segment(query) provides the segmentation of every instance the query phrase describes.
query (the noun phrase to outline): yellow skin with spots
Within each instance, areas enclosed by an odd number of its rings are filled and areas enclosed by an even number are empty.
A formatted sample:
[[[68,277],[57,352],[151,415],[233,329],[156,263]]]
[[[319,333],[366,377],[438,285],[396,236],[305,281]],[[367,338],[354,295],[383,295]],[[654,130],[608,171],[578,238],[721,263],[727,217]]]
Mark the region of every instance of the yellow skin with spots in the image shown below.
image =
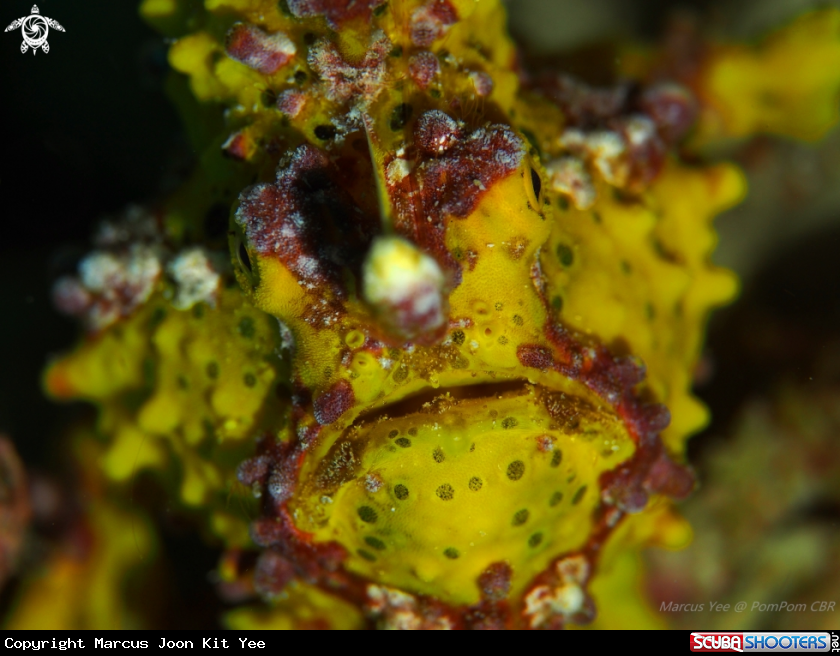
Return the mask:
[[[492,603],[501,626],[555,626],[591,619],[582,606],[569,609],[538,596],[579,584],[594,600],[600,627],[658,624],[639,597],[637,554],[641,545],[683,546],[691,532],[654,486],[648,504],[604,529],[612,503],[602,475],[633,463],[646,450],[623,405],[585,372],[628,355],[646,368],[645,380],[626,383],[629,403],[667,405],[672,419],[660,436],[668,463],[682,462],[687,438],[707,422],[707,412],[690,391],[708,312],[734,298],[738,280],[709,262],[716,241],[711,219],[745,195],[744,175],[733,165],[688,166],[670,152],[644,188],[618,189],[592,169],[593,206],[582,210],[549,181],[546,164],[568,153],[562,138],[571,121],[549,97],[520,80],[502,6],[494,0],[367,2],[361,15],[322,14],[319,3],[206,0],[203,7],[176,0],[144,0],[140,11],[149,22],[171,38],[172,92],[202,159],[196,172],[160,210],[164,237],[174,248],[197,242],[216,252],[226,248],[203,224],[212,208],[230,209],[231,272],[212,298],[184,310],[171,306],[176,284],[162,275],[142,305],[114,324],[88,335],[75,351],[51,364],[45,386],[56,399],[88,399],[99,407],[97,431],[106,445],[96,464],[112,489],[123,492],[139,469],[157,470],[170,495],[204,522],[203,530],[227,550],[266,548],[288,560],[296,574],[283,590],[261,591],[271,605],[255,602],[228,615],[230,627],[359,627],[370,621],[385,627],[467,626]],[[689,86],[699,102],[699,121],[688,142],[698,147],[762,130],[815,139],[836,121],[839,70],[838,11],[823,11],[805,17],[759,47],[711,46]],[[294,153],[308,143],[322,152],[345,201],[370,218],[359,256],[374,239],[398,237],[434,258],[447,282],[427,293],[444,319],[410,339],[366,301],[357,267],[342,264],[333,278],[306,273],[300,250],[280,256],[282,244],[300,238],[279,205],[285,232],[268,234],[248,193],[280,193],[284,179],[300,180]],[[415,192],[423,189],[424,165],[472,137],[506,138],[507,160],[472,154],[478,174],[456,196],[473,198],[467,209],[420,217]],[[276,448],[294,452],[295,470],[282,493],[266,474],[236,477],[240,462]],[[452,142],[433,155],[418,147],[418,118],[437,110],[455,120]],[[556,580],[555,564],[598,544],[600,555],[581,579]],[[270,527],[284,526],[285,539],[267,542],[228,501],[233,493]],[[339,549],[339,571],[311,570],[298,545]],[[645,81],[656,67],[656,52],[633,51],[622,58],[623,73]],[[496,563],[508,571],[502,602],[478,580]],[[439,69],[424,82],[412,67],[412,56],[430,52]],[[577,375],[558,366],[566,347],[576,349]],[[251,572],[221,567],[224,582],[250,581]],[[351,180],[341,178],[342,157],[359,167]],[[307,203],[310,191],[283,203]],[[103,545],[113,530],[102,524]],[[378,604],[385,589],[392,606]],[[439,227],[439,242],[426,236]]]

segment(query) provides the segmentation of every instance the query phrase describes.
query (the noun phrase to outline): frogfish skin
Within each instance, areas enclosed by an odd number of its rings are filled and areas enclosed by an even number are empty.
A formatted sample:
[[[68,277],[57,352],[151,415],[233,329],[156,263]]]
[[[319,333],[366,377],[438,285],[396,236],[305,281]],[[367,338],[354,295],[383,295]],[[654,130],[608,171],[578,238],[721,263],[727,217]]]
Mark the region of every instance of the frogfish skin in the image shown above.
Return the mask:
[[[815,140],[835,122],[840,70],[840,11],[816,11],[752,46],[705,43],[680,60],[667,51],[638,48],[621,52],[611,87],[594,87],[561,72],[526,71],[506,30],[504,7],[496,0],[143,0],[141,14],[172,40],[170,89],[199,157],[194,172],[172,197],[104,223],[76,274],[56,282],[57,307],[80,318],[86,332],[74,350],[49,364],[44,385],[53,398],[89,400],[99,408],[96,428],[74,438],[75,453],[89,472],[91,527],[101,557],[66,573],[76,594],[125,605],[116,582],[141,565],[120,528],[134,512],[146,544],[154,543],[154,525],[125,500],[138,471],[151,471],[171,503],[192,516],[204,538],[222,552],[217,574],[219,593],[238,604],[224,620],[231,627],[532,628],[656,626],[639,589],[638,550],[647,545],[682,547],[691,533],[672,505],[696,484],[685,457],[686,439],[707,421],[706,409],[690,392],[708,313],[736,295],[736,276],[711,264],[714,216],[743,198],[746,179],[736,166],[703,158],[709,145],[762,130]],[[35,584],[25,587],[11,625],[25,626],[37,609],[74,603]],[[107,560],[111,584],[90,584]]]

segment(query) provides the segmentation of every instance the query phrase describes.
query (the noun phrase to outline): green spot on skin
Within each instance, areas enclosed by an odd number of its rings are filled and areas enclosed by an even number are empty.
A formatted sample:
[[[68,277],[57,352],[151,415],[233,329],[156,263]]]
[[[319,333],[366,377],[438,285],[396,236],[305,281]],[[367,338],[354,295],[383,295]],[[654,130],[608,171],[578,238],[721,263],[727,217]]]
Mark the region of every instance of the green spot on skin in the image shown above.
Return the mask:
[[[409,495],[409,491],[407,487],[401,484],[399,484],[394,487],[394,493],[398,500],[405,500]]]
[[[564,267],[568,267],[572,265],[574,261],[574,254],[571,248],[567,245],[563,244],[559,244],[557,248],[557,256],[561,263]]]
[[[358,549],[357,554],[362,558],[370,562],[376,562],[376,557],[368,551],[362,549]]]
[[[453,499],[454,495],[454,490],[451,485],[447,484],[443,484],[438,487],[436,491],[436,495],[442,500],[447,501]]]
[[[458,550],[454,548],[450,547],[445,549],[443,553],[446,558],[451,559],[455,559],[459,558],[460,554]]]
[[[243,317],[240,321],[238,325],[238,329],[241,335],[245,338],[249,339],[254,337],[256,330],[254,320],[250,317]]]
[[[357,511],[359,518],[363,521],[367,523],[374,523],[377,521],[378,515],[376,511],[369,506],[362,506]]]
[[[530,514],[527,509],[521,509],[514,514],[512,521],[512,526],[520,526],[524,524],[528,521]]]
[[[368,536],[364,538],[366,544],[376,550],[381,551],[385,550],[386,546],[384,542],[372,536]]]
[[[524,474],[525,470],[525,464],[521,460],[517,460],[510,463],[507,469],[506,473],[508,478],[512,481],[516,481],[522,478]]]

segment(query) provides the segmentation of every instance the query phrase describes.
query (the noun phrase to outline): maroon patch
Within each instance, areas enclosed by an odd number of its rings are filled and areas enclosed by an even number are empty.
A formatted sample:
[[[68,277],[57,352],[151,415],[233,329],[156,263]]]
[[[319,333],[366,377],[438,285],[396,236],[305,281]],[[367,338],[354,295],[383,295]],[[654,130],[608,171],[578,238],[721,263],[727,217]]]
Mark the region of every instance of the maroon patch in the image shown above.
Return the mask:
[[[440,65],[437,56],[426,49],[415,54],[410,57],[408,69],[410,77],[423,90],[427,89],[436,76],[440,74]]]
[[[411,18],[411,39],[413,44],[419,47],[427,47],[444,34],[448,27],[457,21],[457,12],[448,0],[432,0],[415,10]]]
[[[288,62],[295,53],[295,46],[284,33],[269,34],[255,26],[242,23],[237,23],[228,31],[226,39],[226,51],[230,57],[264,74],[269,75],[274,73]]]
[[[295,568],[288,560],[272,549],[261,552],[256,564],[254,574],[254,588],[261,596],[269,598],[275,597],[283,591],[286,586],[295,576]]]
[[[464,625],[471,630],[505,630],[511,628],[511,615],[508,603],[497,603],[483,602],[464,611]]]
[[[338,30],[343,23],[359,18],[364,19],[365,22],[370,22],[372,10],[386,2],[386,0],[287,0],[288,9],[296,16],[301,17],[324,16],[328,23],[333,29]]]
[[[78,279],[69,276],[60,278],[53,287],[52,292],[53,303],[59,311],[69,315],[82,317],[94,304],[94,297],[84,286]]]
[[[343,58],[335,44],[330,40],[322,39],[311,47],[307,60],[312,69],[317,73],[320,86],[330,100],[342,103],[363,97],[370,102],[381,90],[385,83],[386,68],[385,61],[393,45],[384,35],[369,46],[363,59],[357,62],[348,61]]]
[[[250,245],[260,254],[278,258],[307,290],[328,287],[338,298],[344,295],[340,272],[343,266],[360,271],[362,258],[378,225],[378,219],[368,217],[356,207],[351,198],[335,181],[341,175],[324,152],[310,145],[304,145],[295,150],[287,164],[278,168],[277,177],[274,183],[254,185],[241,193],[235,219],[242,228]],[[325,301],[311,306],[306,320],[315,325],[330,325],[342,310],[340,306]]]
[[[488,73],[481,71],[472,71],[469,75],[473,83],[476,93],[480,97],[486,97],[490,95],[494,87],[493,79]]]
[[[544,371],[554,368],[554,360],[551,350],[545,347],[537,345],[530,345],[524,344],[517,347],[517,357],[522,365],[526,367],[535,368]]]
[[[250,529],[251,538],[256,545],[263,548],[268,548],[281,542],[285,531],[281,523],[274,517],[264,517],[252,522]]]
[[[496,562],[488,566],[478,577],[478,585],[483,599],[489,601],[500,601],[504,599],[508,596],[510,588],[512,575],[512,570],[509,564],[505,562]]]
[[[418,150],[425,155],[436,157],[442,155],[456,144],[461,135],[461,131],[456,121],[440,110],[431,110],[421,115],[418,119],[414,129],[414,143]]]
[[[229,136],[227,140],[222,145],[222,152],[224,156],[237,161],[243,161],[248,158],[249,150],[249,140],[246,134],[242,132],[235,132]]]
[[[597,518],[598,522],[594,528],[592,536],[583,553],[564,554],[552,561],[547,568],[535,577],[525,592],[525,596],[530,598],[532,604],[536,603],[542,606],[542,611],[534,614],[534,609],[526,607],[522,609],[522,617],[527,627],[545,630],[559,630],[564,628],[568,622],[580,625],[590,623],[595,616],[594,602],[586,590],[586,586],[592,574],[593,566],[604,540],[609,534],[611,528],[606,530],[601,518]],[[565,612],[541,600],[570,585],[578,586],[584,593],[583,603],[578,610]]]
[[[698,107],[695,99],[689,90],[679,84],[660,84],[647,89],[642,93],[639,102],[640,109],[654,121],[661,137],[667,144],[671,145],[679,141],[689,130],[694,124],[698,116]]]
[[[693,491],[695,484],[695,479],[690,469],[676,463],[668,457],[667,453],[663,450],[651,466],[644,483],[645,487],[650,491],[664,494],[676,499],[682,499],[686,497]]]
[[[307,96],[302,92],[294,90],[286,90],[277,97],[276,106],[286,116],[293,119],[301,112],[307,100]]]
[[[341,380],[336,383],[327,391],[318,396],[314,402],[314,415],[319,424],[323,425],[327,425],[331,424],[335,421],[355,403],[355,396],[351,384],[345,380]]]
[[[536,439],[537,443],[537,447],[540,452],[545,453],[553,452],[555,447],[555,438],[549,435],[545,434],[537,437]]]
[[[417,176],[422,182],[421,197],[425,216],[442,217],[448,214],[463,218],[472,213],[484,192],[495,184],[515,171],[520,165],[524,152],[524,142],[506,125],[490,125],[475,130],[464,138],[456,141],[438,158],[427,159],[418,166]]]
[[[270,458],[266,455],[262,455],[246,460],[240,464],[237,470],[237,478],[240,483],[249,487],[256,483],[261,483],[268,473],[270,464]]]
[[[655,123],[648,117],[641,115],[633,115],[626,117],[619,118],[608,122],[608,126],[616,132],[624,141],[626,152],[624,156],[628,167],[627,178],[624,185],[634,192],[640,192],[654,180],[661,170],[664,164],[666,153],[666,146],[657,132]]]
[[[325,577],[327,572],[335,572],[346,557],[346,551],[338,543],[313,543],[311,534],[300,531],[296,528],[286,509],[282,507],[276,517],[266,517],[253,522],[251,526],[251,537],[257,545],[267,549],[272,548],[293,563],[298,574],[312,580]]]
[[[659,174],[663,166],[667,149],[685,135],[697,118],[697,105],[691,93],[684,87],[671,83],[659,84],[641,92],[625,84],[602,88],[591,87],[566,75],[547,75],[539,78],[530,86],[556,103],[566,117],[566,128],[577,128],[564,133],[563,142],[571,152],[588,159],[597,159],[603,156],[586,140],[590,135],[603,130],[611,131],[622,140],[624,149],[607,164],[612,173],[609,183],[637,194],[645,189]]]
[[[418,165],[407,175],[398,181],[393,181],[388,188],[395,211],[395,227],[399,233],[435,257],[440,265],[452,276],[452,286],[458,286],[462,268],[445,246],[446,224],[450,217],[465,218],[471,214],[489,188],[515,171],[521,163],[524,152],[524,143],[508,126],[493,124],[476,129],[464,136],[452,132],[452,119],[441,112],[433,111],[420,115],[414,127],[414,140],[425,155]]]
[[[128,316],[144,304],[152,293],[161,275],[162,266],[157,252],[140,244],[136,244],[128,250],[94,251],[80,262],[78,277],[64,276],[56,282],[53,289],[53,300],[59,310],[82,319],[90,332],[99,331]]]
[[[670,412],[665,405],[656,403],[642,404],[636,403],[633,408],[632,417],[633,428],[640,439],[652,439],[664,430],[670,423]]]
[[[577,127],[585,130],[603,127],[609,119],[616,117],[626,110],[631,89],[626,84],[602,88],[592,87],[570,76],[550,74],[537,78],[534,87],[559,106],[563,113],[568,127]]]

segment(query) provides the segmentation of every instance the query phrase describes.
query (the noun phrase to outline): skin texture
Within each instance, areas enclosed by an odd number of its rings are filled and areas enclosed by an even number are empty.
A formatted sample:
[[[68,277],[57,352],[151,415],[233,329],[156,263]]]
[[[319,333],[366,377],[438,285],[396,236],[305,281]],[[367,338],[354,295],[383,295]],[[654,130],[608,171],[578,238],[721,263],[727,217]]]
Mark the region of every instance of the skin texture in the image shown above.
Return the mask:
[[[531,76],[520,68],[498,2],[457,0],[369,2],[220,0],[200,9],[172,0],[146,0],[140,11],[159,30],[171,36],[172,92],[202,159],[191,179],[160,207],[135,210],[102,229],[78,274],[56,284],[56,303],[82,320],[88,332],[75,351],[53,362],[45,376],[47,392],[60,399],[85,399],[98,405],[98,481],[119,492],[141,468],[155,471],[171,499],[196,517],[206,535],[226,551],[218,568],[223,590],[249,602],[228,615],[232,627],[557,628],[596,621],[596,626],[656,625],[637,593],[637,550],[645,545],[682,546],[691,533],[670,505],[695,485],[685,461],[685,440],[707,422],[706,412],[690,390],[709,310],[733,299],[738,281],[708,262],[716,240],[710,221],[745,194],[744,176],[731,164],[687,165],[676,146],[696,148],[763,129],[816,138],[837,118],[828,105],[838,79],[815,74],[789,84],[774,73],[782,60],[840,57],[835,12],[813,13],[759,48],[711,46],[680,62],[662,52],[629,51],[621,64],[640,84],[596,89],[558,74]],[[772,92],[782,99],[784,119],[764,120],[778,110],[754,99]],[[230,495],[241,497],[249,515],[231,509]],[[116,539],[107,526],[97,534],[104,546]],[[761,91],[741,86],[763,74]]]

